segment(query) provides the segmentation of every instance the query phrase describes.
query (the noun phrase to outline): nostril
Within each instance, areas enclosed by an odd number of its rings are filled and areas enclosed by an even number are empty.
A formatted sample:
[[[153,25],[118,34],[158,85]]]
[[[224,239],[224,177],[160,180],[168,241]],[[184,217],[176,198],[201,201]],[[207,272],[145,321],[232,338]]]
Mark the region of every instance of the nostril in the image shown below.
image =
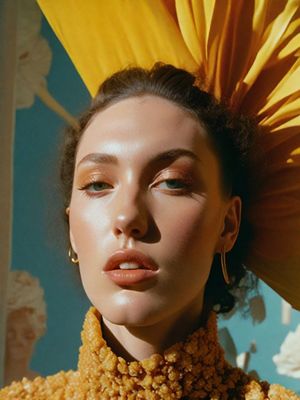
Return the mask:
[[[141,231],[139,229],[135,228],[133,229],[132,230],[132,234],[135,235],[140,235],[141,233]]]
[[[135,212],[131,212],[127,209],[125,213],[119,214],[114,223],[114,232],[116,236],[124,235],[127,237],[141,238],[145,235],[148,228],[148,221],[147,216],[137,210]]]

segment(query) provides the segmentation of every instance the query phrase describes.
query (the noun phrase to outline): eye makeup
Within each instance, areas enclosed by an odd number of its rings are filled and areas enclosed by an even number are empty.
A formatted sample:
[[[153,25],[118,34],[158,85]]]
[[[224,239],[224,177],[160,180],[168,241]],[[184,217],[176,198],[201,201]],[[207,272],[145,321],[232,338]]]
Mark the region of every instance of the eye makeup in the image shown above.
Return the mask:
[[[175,194],[181,194],[191,192],[202,192],[205,190],[203,177],[201,172],[200,163],[190,157],[184,155],[174,160],[166,159],[160,160],[154,165],[151,160],[143,167],[134,168],[134,164],[128,163],[128,169],[132,175],[135,173],[137,183],[138,181],[141,188],[153,188]],[[115,187],[115,184],[121,181],[125,175],[126,169],[116,157],[117,164],[113,163],[97,164],[88,162],[81,164],[75,174],[74,186],[78,190],[83,191],[91,197],[100,195]]]

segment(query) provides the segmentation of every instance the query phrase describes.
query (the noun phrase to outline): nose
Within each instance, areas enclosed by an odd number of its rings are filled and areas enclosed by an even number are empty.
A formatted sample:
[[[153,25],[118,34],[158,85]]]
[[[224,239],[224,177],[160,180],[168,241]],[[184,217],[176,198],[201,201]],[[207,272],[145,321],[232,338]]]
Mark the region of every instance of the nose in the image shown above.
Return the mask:
[[[22,334],[22,332],[17,332],[17,334],[16,334],[14,343],[16,347],[17,346],[20,347],[25,348],[27,343],[26,344],[26,340]]]
[[[139,193],[130,193],[129,189],[124,193],[118,196],[117,204],[115,204],[115,215],[113,219],[113,232],[116,237],[123,236],[127,238],[141,239],[145,236],[148,230],[148,223],[149,217],[146,202]]]

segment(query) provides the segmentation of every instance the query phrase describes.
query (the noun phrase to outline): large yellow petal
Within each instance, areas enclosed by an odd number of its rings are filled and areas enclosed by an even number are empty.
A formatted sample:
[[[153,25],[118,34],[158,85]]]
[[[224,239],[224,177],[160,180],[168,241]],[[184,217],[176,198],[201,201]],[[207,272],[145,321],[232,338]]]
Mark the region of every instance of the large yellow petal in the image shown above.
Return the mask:
[[[267,10],[273,11],[266,14],[265,21],[266,27],[261,38],[257,42],[257,48],[251,50],[255,51],[255,57],[252,63],[248,65],[246,74],[238,83],[237,87],[234,94],[234,99],[233,103],[237,106],[242,103],[244,97],[257,80],[268,66],[268,64],[276,52],[277,47],[282,43],[283,37],[285,37],[289,25],[299,10],[300,0],[293,0],[291,1],[281,1],[271,2],[272,7],[268,7]],[[276,10],[278,14],[273,15]],[[277,75],[277,81],[280,80]]]
[[[284,122],[283,124],[273,129],[272,132],[276,132],[284,130],[284,129],[287,130],[286,134],[292,132],[296,129],[300,134],[300,116],[299,111],[297,115],[297,116]],[[289,130],[286,129],[290,128],[289,129]],[[299,143],[298,144],[299,146]]]
[[[271,126],[272,131],[276,131],[276,128],[280,127],[282,128],[287,122],[291,126],[290,124],[294,121],[294,118],[299,116],[300,103],[300,99],[296,98],[294,101],[278,106],[278,109],[272,113],[267,114],[266,118],[262,121],[262,124]],[[298,92],[298,97],[300,94],[300,89]]]
[[[257,171],[257,192],[247,215],[250,222],[254,229],[254,238],[246,264],[255,273],[296,308],[300,309],[300,292],[295,288],[299,286],[300,266],[300,143],[300,114],[271,132],[267,128],[261,139],[261,145],[264,149],[264,157],[265,163],[262,170]]]
[[[195,61],[199,65],[204,61],[202,52],[204,48],[204,37],[198,37],[198,33],[194,14],[194,10],[193,5],[196,4],[189,1],[176,1],[176,8],[179,26],[183,37],[185,42],[191,53]],[[199,7],[198,8],[199,13],[196,18],[199,20],[199,17],[205,22],[203,18],[204,11],[200,6],[204,3],[198,2]],[[202,30],[205,32],[205,24]]]
[[[137,1],[127,0],[111,0],[107,1],[91,0],[84,2],[80,0],[37,0],[52,27],[68,53],[89,90],[92,96],[96,93],[100,83],[111,74],[130,65],[138,65],[144,67],[151,67],[155,61],[167,62],[194,72],[197,70],[197,66],[187,47],[175,22],[161,0],[141,0]]]

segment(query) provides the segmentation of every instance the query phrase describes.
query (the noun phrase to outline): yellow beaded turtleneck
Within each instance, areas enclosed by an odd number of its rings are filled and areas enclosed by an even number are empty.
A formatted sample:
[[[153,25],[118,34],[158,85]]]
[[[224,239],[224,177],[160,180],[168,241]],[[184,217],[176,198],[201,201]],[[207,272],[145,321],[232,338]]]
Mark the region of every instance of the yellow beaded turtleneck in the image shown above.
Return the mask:
[[[240,386],[248,381],[240,370],[230,368],[224,359],[223,351],[217,343],[216,315],[212,313],[205,328],[200,328],[185,341],[174,345],[161,354],[154,354],[149,358],[139,362],[126,362],[122,357],[117,357],[107,345],[101,334],[101,328],[99,322],[99,315],[95,309],[88,314],[82,335],[83,345],[80,350],[79,363],[79,369],[82,373],[83,381],[92,382],[95,386],[100,384],[103,389],[103,398],[126,394],[148,399],[170,398],[179,399],[184,396],[190,396],[190,398],[205,398],[210,394],[217,398],[224,394],[230,389]]]
[[[32,382],[25,378],[20,382],[16,382],[0,391],[0,400],[9,399],[19,400],[28,399],[40,400],[53,399],[93,400],[142,399],[152,400],[169,399],[195,399],[218,400],[234,399],[257,400],[296,400],[300,398],[292,392],[278,385],[270,385],[265,382],[256,382],[241,370],[230,366],[224,358],[224,352],[217,341],[217,325],[215,313],[211,313],[205,326],[198,329],[185,340],[170,347],[161,354],[153,354],[150,358],[140,361],[126,362],[123,358],[119,357],[110,349],[102,336],[101,327],[101,316],[95,308],[91,307],[86,316],[82,333],[82,344],[79,355],[78,370],[74,371],[61,372],[45,378],[37,377]]]

